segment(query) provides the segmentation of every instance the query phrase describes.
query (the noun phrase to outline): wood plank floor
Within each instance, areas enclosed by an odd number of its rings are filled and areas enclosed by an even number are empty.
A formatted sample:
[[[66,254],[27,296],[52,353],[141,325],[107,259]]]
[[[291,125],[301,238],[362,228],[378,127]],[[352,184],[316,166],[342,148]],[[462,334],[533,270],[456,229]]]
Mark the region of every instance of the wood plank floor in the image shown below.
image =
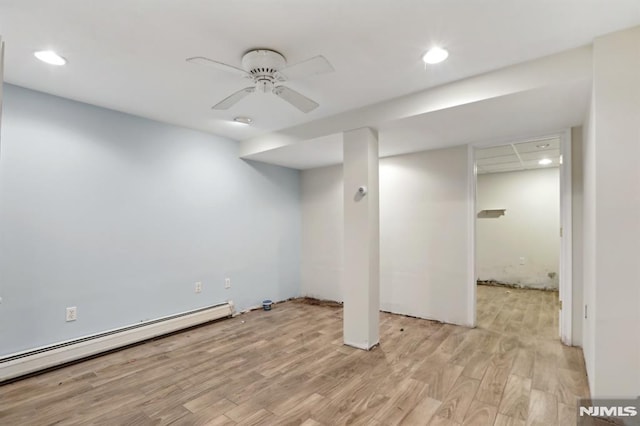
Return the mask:
[[[275,305],[271,312],[255,311],[0,387],[0,425],[143,425],[164,424],[187,425],[458,425],[574,425],[576,398],[589,396],[581,349],[562,346],[557,338],[557,293],[478,286],[478,328],[472,329],[381,312],[381,346],[369,352],[342,346],[342,309],[290,301]]]

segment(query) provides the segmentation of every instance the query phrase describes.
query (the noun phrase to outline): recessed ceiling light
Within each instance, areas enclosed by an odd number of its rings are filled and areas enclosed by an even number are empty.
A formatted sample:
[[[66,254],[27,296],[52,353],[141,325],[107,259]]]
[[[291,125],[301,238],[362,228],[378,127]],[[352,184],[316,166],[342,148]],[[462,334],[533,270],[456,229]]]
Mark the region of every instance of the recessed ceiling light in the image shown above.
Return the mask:
[[[49,50],[45,51],[40,51],[34,52],[34,56],[38,59],[46,63],[53,65],[63,65],[67,63],[66,59],[54,52]]]
[[[536,145],[536,147],[542,149],[547,148],[551,145],[548,143],[543,143],[545,144],[540,144]]]
[[[442,48],[438,47],[433,47],[428,51],[424,54],[422,58],[425,63],[430,64],[436,64],[441,62],[445,60],[449,55],[448,51]]]
[[[548,165],[552,163],[552,160],[547,158],[546,158],[539,160],[538,164],[541,165]]]
[[[240,117],[236,117],[233,119],[235,122],[247,125],[251,124],[253,121],[253,119],[249,117],[248,117],[238,116]]]

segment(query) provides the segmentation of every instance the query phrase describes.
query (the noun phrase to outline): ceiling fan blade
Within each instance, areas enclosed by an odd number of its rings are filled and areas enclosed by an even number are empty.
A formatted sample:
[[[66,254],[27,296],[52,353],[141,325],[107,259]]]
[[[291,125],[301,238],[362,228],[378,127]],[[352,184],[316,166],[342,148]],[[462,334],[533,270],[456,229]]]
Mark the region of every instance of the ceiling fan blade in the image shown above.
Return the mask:
[[[220,62],[208,58],[202,57],[192,57],[186,59],[187,62],[212,67],[222,71],[228,72],[244,77],[250,78],[250,75],[244,70],[240,68]]]
[[[334,70],[333,66],[329,63],[327,59],[320,55],[304,61],[291,65],[279,70],[278,72],[289,80],[298,78],[302,78],[321,74],[333,72]]]
[[[289,88],[285,86],[278,86],[273,89],[273,93],[289,103],[303,112],[307,113],[313,110],[319,106],[319,104],[294,90]]]
[[[234,105],[242,99],[251,93],[255,92],[255,87],[248,87],[236,92],[221,101],[212,107],[212,109],[223,110],[228,109]]]

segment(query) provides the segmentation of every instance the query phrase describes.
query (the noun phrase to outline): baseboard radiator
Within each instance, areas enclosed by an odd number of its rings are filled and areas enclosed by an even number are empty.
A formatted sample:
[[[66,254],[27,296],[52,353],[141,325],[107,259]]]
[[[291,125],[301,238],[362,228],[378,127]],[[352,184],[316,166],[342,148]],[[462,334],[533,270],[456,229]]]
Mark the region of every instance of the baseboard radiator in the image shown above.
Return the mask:
[[[142,323],[68,341],[6,356],[0,358],[0,383],[11,381],[20,377],[109,351],[184,329],[208,322],[232,316],[234,312],[233,302],[223,304],[209,307],[148,321]]]

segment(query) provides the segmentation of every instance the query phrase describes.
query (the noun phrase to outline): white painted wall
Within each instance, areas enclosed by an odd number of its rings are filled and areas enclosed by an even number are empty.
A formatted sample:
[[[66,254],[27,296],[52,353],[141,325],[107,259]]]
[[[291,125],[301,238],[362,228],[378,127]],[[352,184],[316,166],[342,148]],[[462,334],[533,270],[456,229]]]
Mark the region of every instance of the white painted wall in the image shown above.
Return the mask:
[[[473,278],[467,275],[469,236],[467,209],[470,204],[467,147],[462,146],[380,159],[380,261],[381,265],[380,304],[383,310],[469,326],[469,283]],[[302,256],[302,293],[316,297],[343,301],[340,279],[342,256],[339,247],[342,241],[342,166],[336,166],[302,171],[302,184],[303,247]]]
[[[343,172],[342,165],[332,166],[305,170],[301,172],[302,234],[302,241],[301,294],[315,298],[339,301],[343,301],[342,278],[344,250]]]
[[[571,155],[572,189],[571,199],[572,205],[572,344],[575,346],[583,346],[583,314],[583,290],[584,286],[583,271],[584,266],[583,259],[583,191],[584,184],[583,179],[583,140],[584,136],[583,127],[575,127],[571,129],[571,146],[572,150]]]
[[[546,168],[541,169],[477,175],[477,210],[492,209],[506,209],[505,215],[497,218],[477,218],[476,223],[476,252],[478,280],[488,280],[530,288],[541,288],[558,289],[560,245],[559,168]]]
[[[595,127],[594,122],[595,102],[592,95],[589,111],[583,125],[584,130],[582,159],[583,171],[583,299],[584,305],[581,310],[583,314],[583,351],[590,388],[592,396],[595,392],[595,347],[596,343],[595,334],[595,320],[597,308],[595,300],[596,241],[595,236],[596,223],[595,212],[595,200],[596,196],[595,185]]]
[[[450,323],[469,325],[468,313],[469,287],[468,267],[469,227],[467,208],[471,200],[468,183],[468,151],[466,145],[452,148],[435,150],[387,158],[381,161],[380,178],[381,274],[381,306],[383,310],[439,320]]]
[[[640,27],[597,38],[594,43],[594,81],[590,123],[585,148],[584,170],[585,176],[584,198],[585,250],[584,254],[585,300],[589,307],[588,318],[585,322],[584,344],[592,397],[611,397],[616,396],[635,397],[640,395],[640,295],[640,168],[638,162],[640,153]]]
[[[2,39],[2,36],[0,36],[0,128],[1,126],[2,119],[3,91],[3,86],[2,82],[4,81],[4,43]],[[0,139],[0,143],[1,145],[1,141]],[[1,151],[0,154],[1,156]]]

